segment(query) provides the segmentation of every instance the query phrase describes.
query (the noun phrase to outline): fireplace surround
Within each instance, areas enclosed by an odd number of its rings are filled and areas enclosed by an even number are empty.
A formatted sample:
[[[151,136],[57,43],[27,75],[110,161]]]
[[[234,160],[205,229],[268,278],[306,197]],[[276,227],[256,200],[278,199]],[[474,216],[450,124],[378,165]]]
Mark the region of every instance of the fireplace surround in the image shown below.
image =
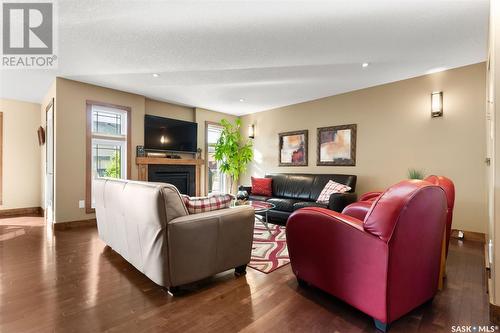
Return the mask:
[[[190,196],[196,196],[195,183],[195,165],[170,165],[157,164],[153,165],[148,165],[148,182],[159,182],[168,183],[174,185],[178,189],[181,194],[186,194]]]

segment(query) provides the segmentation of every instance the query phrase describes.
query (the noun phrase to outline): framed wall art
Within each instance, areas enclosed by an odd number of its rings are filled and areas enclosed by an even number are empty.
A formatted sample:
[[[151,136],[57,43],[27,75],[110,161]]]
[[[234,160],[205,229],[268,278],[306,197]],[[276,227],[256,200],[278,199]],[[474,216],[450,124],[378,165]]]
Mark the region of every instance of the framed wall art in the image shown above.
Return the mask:
[[[355,166],[356,162],[356,146],[357,124],[350,124],[348,125],[335,126],[319,128],[317,130],[317,166]]]
[[[279,166],[308,166],[308,130],[300,130],[291,132],[279,133]]]

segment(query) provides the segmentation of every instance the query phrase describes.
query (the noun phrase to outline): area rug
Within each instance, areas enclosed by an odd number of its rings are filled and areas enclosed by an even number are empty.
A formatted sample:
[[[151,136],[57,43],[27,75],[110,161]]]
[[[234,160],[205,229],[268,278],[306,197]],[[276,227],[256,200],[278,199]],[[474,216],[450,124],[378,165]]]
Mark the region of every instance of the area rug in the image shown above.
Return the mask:
[[[269,232],[262,222],[256,220],[254,228],[254,237],[252,251],[251,260],[248,266],[259,271],[267,274],[277,269],[286,265],[290,262],[288,252],[286,241],[285,227],[273,224],[269,224],[269,227],[272,233]]]

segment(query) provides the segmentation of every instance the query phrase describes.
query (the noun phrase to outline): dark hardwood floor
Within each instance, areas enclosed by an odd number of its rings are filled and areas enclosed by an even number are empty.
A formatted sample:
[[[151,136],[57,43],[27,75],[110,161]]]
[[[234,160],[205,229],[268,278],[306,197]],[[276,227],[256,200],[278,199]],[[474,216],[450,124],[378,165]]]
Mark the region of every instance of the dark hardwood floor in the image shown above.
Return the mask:
[[[249,268],[246,276],[235,278],[231,270],[189,287],[190,291],[179,297],[172,297],[136,270],[99,240],[95,227],[84,227],[61,231],[53,231],[39,218],[0,219],[0,332],[155,332],[375,332],[371,318],[315,288],[299,288],[289,265],[267,275]],[[432,303],[422,306],[393,324],[389,332],[451,332],[451,325],[488,325],[488,306],[483,265],[483,244],[476,242],[461,242],[455,239],[451,245],[448,263],[448,277],[444,290],[439,293]]]

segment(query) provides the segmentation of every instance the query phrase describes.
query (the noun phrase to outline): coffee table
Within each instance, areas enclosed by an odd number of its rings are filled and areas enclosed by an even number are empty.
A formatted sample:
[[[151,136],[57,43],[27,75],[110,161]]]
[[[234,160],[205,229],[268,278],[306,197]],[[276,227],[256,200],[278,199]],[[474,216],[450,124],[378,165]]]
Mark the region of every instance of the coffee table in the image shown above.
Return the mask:
[[[238,201],[234,202],[234,207],[239,206],[246,205],[251,207],[254,209],[255,213],[264,213],[264,216],[260,215],[256,215],[256,219],[257,217],[265,226],[269,233],[271,233],[271,231],[268,225],[268,211],[276,207],[275,206],[275,205],[264,201],[248,200],[246,201]]]

